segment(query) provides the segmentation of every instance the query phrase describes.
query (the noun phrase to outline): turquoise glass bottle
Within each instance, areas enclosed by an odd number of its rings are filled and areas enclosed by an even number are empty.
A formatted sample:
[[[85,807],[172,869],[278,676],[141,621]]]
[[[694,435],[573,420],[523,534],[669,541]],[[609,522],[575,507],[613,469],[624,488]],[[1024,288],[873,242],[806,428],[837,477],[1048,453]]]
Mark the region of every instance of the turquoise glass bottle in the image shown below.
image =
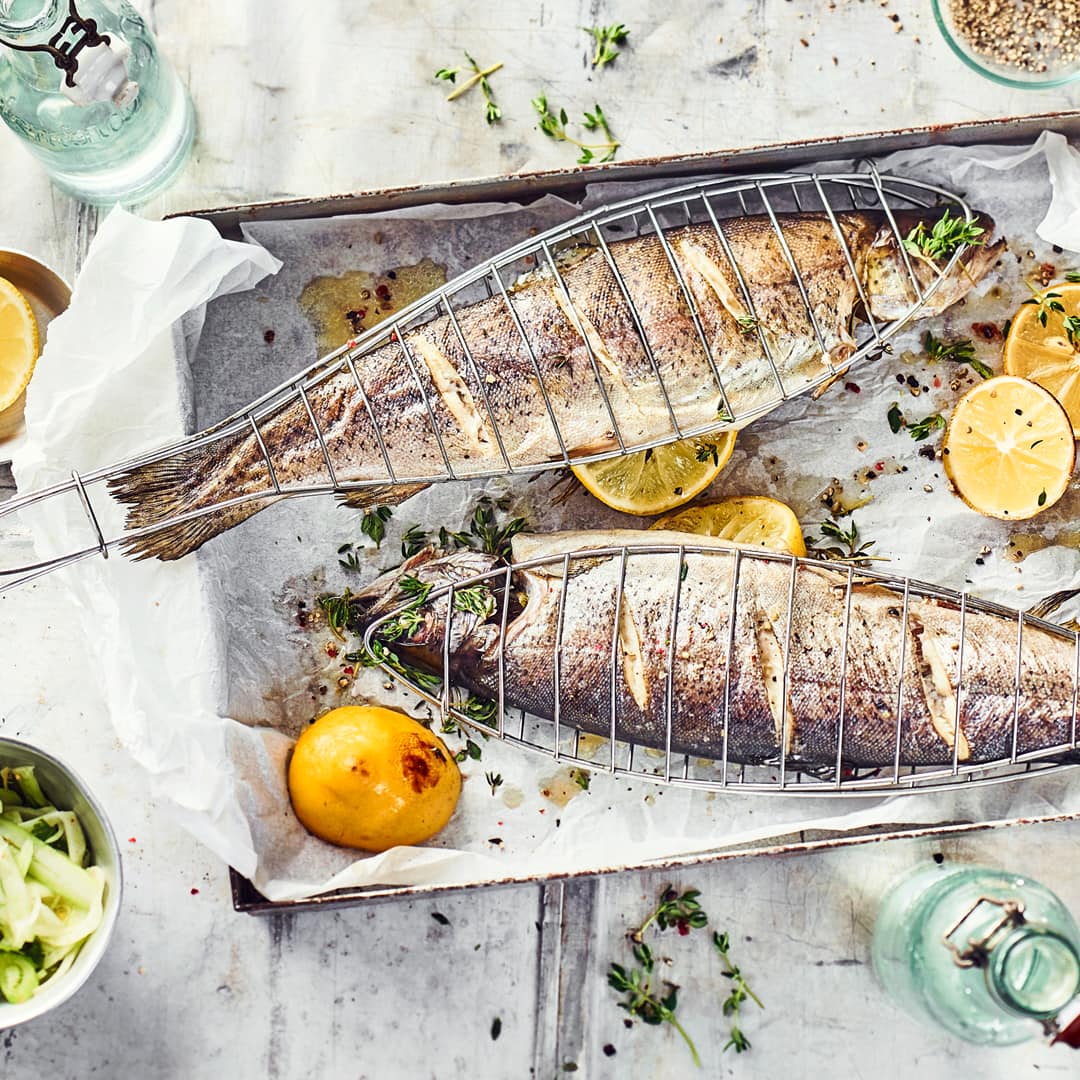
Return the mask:
[[[887,895],[875,923],[872,951],[875,972],[891,997],[913,1016],[940,1025],[970,1042],[992,1045],[1006,1045],[1058,1034],[1060,1020],[1080,994],[1080,930],[1064,905],[1048,888],[1024,876],[981,867],[947,868],[936,866],[905,878]]]
[[[195,129],[191,100],[136,9],[121,0],[0,0],[0,116],[42,163],[57,186],[80,199],[97,205],[142,203],[173,181],[190,153]]]

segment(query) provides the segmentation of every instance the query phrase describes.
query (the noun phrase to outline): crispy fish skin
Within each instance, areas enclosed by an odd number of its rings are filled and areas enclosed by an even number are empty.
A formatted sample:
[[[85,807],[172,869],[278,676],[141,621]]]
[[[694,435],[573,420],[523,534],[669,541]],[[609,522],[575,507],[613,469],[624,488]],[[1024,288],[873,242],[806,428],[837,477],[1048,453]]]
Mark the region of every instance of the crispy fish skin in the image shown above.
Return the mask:
[[[957,597],[929,598],[910,592],[905,623],[903,592],[854,575],[849,604],[846,571],[748,554],[737,561],[734,547],[697,535],[616,531],[515,537],[514,561],[550,558],[543,566],[515,571],[511,587],[528,598],[500,640],[501,599],[491,619],[455,611],[451,623],[451,668],[455,682],[495,700],[502,652],[505,703],[550,720],[554,718],[554,656],[559,655],[560,725],[596,735],[611,735],[654,748],[747,764],[777,760],[782,750],[792,765],[877,767],[974,764],[1009,758],[1016,754],[1067,746],[1073,735],[1077,636],[1025,623],[1017,668],[1019,620],[967,606],[963,616],[963,680],[957,704],[962,618]],[[440,557],[431,548],[358,594],[366,623],[404,603],[396,583],[405,572],[437,586],[497,565],[493,558],[460,552]],[[424,606],[421,626],[395,645],[441,658],[446,619],[446,599]],[[678,554],[632,551],[645,544],[688,547],[681,573]],[[625,564],[619,555],[588,556],[588,548],[630,548]],[[571,560],[563,594],[563,555],[581,551]],[[677,595],[679,616],[671,633]]]
[[[850,326],[863,290],[873,318],[886,321],[901,316],[916,301],[895,232],[881,212],[837,213],[837,230],[823,213],[778,215],[785,243],[805,283],[810,315],[780,237],[765,216],[723,219],[719,226],[740,268],[754,309],[747,308],[738,278],[713,225],[686,225],[663,234],[695,307],[690,308],[659,237],[647,235],[609,244],[621,284],[600,248],[580,247],[561,253],[558,277],[544,264],[511,287],[513,313],[499,294],[405,331],[355,359],[356,372],[331,370],[302,397],[295,392],[260,422],[262,444],[250,429],[224,435],[129,470],[110,484],[112,495],[129,506],[127,528],[140,529],[232,499],[250,500],[128,542],[129,554],[175,560],[283,496],[273,491],[268,457],[282,488],[331,483],[328,455],[336,482],[374,482],[376,486],[346,495],[349,505],[396,504],[434,481],[537,465],[619,448],[616,427],[627,447],[677,435],[673,415],[682,431],[713,425],[724,408],[740,427],[844,365],[856,347]],[[922,315],[936,314],[963,296],[997,259],[1001,244],[969,249],[960,268],[943,279]],[[927,287],[939,271],[916,260],[914,270]],[[913,228],[920,215],[897,215],[900,230]],[[622,289],[638,311],[635,320]],[[325,435],[321,444],[311,417]],[[989,237],[994,224],[982,216]]]

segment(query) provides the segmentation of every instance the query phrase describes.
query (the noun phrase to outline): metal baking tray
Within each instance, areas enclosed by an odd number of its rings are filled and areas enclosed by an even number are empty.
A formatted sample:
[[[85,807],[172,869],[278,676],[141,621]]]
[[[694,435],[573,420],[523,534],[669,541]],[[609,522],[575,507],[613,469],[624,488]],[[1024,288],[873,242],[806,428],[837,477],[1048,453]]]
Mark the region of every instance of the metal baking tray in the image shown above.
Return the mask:
[[[672,180],[699,173],[737,173],[807,168],[823,160],[885,154],[917,146],[1028,142],[1046,128],[1080,138],[1080,109],[948,126],[919,127],[825,139],[756,146],[738,150],[670,156],[593,166],[444,183],[433,183],[322,197],[255,203],[194,211],[190,213],[211,222],[225,235],[237,236],[242,222],[327,218],[335,215],[379,212],[434,203],[460,204],[494,200],[527,203],[551,193],[573,199],[581,195],[586,184],[608,180]],[[1080,819],[1080,813],[994,821],[949,821],[930,826],[896,823],[840,832],[799,832],[759,843],[634,866],[595,869],[557,876],[562,878],[587,877],[624,870],[671,869],[748,857],[791,854],[902,838],[931,837],[1030,823]],[[538,881],[534,875],[502,877],[477,885],[378,886],[348,889],[303,900],[273,902],[265,899],[245,877],[230,868],[233,905],[236,911],[259,913],[320,909],[404,896],[432,895],[468,889]]]

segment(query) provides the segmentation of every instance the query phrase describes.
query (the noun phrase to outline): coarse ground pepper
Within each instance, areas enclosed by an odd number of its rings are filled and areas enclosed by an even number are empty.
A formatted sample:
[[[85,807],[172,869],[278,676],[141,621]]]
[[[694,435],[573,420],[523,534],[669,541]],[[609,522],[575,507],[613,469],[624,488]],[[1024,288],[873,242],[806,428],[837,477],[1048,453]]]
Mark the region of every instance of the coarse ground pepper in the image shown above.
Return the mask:
[[[1080,3],[1075,0],[948,0],[956,31],[964,37],[974,51],[1001,64],[1034,73],[1046,73],[1050,68],[1071,65],[1080,54]]]

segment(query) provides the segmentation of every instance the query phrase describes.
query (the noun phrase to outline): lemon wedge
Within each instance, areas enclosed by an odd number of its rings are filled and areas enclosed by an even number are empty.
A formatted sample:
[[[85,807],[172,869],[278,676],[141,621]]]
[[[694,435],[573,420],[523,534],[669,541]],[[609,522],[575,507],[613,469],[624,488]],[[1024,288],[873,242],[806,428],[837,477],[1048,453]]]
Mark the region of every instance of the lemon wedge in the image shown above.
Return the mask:
[[[683,505],[709,486],[730,459],[735,444],[735,431],[727,431],[714,436],[682,440],[653,449],[572,467],[573,473],[590,493],[613,509],[644,516],[661,514]]]
[[[677,531],[724,539],[740,544],[752,545],[805,558],[807,552],[801,526],[793,511],[786,505],[772,498],[761,496],[740,496],[713,503],[702,504],[686,508],[662,518],[650,526],[651,530]]]
[[[986,380],[969,390],[958,402],[949,421],[942,449],[945,471],[960,496],[976,511],[997,518],[1012,520],[1029,518],[1052,506],[1066,491],[1074,464],[1075,446],[1072,421],[1053,395],[1034,382],[1011,375],[1004,375]]]
[[[1035,301],[1023,304],[1012,319],[1003,354],[1004,372],[1036,382],[1056,397],[1069,416],[1075,437],[1080,437],[1080,283],[1053,284],[1035,297]]]
[[[20,397],[30,380],[38,356],[39,342],[37,324],[29,304],[21,292],[7,280],[0,276],[0,413],[12,406]]]

